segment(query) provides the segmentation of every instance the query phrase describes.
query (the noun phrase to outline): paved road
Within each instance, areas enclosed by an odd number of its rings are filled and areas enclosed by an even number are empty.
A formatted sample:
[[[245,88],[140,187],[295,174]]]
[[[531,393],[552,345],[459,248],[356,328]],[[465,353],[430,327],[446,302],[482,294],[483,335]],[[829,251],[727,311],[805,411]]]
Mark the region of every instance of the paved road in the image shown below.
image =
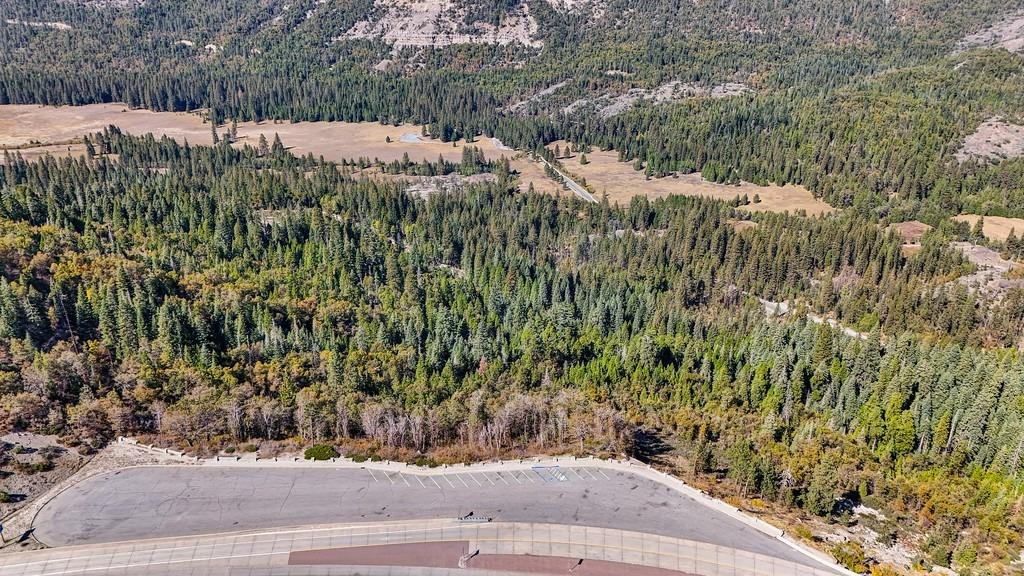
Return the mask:
[[[566,186],[580,198],[588,202],[596,203],[597,201],[586,189],[541,156],[537,157],[563,179]]]
[[[812,563],[808,558],[779,541],[659,483],[625,472],[588,467],[491,472],[474,472],[457,469],[446,475],[427,477],[358,469],[170,466],[133,468],[94,477],[71,487],[42,508],[34,524],[37,538],[49,545],[86,544],[299,525],[451,518],[471,512],[506,522],[537,522],[614,528],[711,543],[806,564]]]
[[[836,576],[833,571],[717,546],[661,536],[612,529],[531,523],[505,523],[469,524],[448,520],[414,521],[302,527],[63,547],[0,556],[0,574],[7,576],[148,576],[152,574],[192,576],[333,574],[395,576],[447,576],[479,574],[482,568],[491,576],[534,567],[539,560],[550,566],[567,566],[573,558],[587,559],[579,575],[600,573],[589,568],[614,568],[608,563],[618,563],[613,574],[700,574],[704,576]],[[328,561],[388,562],[406,567],[364,566],[354,569],[337,566],[308,566],[309,562]],[[429,546],[434,552],[427,558],[411,549]],[[372,553],[375,546],[387,545],[387,558]],[[464,560],[466,568],[455,569],[422,567],[460,565]],[[478,551],[467,559],[463,551]],[[565,569],[547,573],[565,574]]]

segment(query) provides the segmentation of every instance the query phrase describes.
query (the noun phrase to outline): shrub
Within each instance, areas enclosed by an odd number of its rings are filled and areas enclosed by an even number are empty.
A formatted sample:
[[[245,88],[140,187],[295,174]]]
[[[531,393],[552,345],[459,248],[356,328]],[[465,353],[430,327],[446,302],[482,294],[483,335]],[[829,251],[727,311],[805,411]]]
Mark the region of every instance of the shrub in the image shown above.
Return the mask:
[[[233,454],[236,450],[237,449],[233,446],[229,446],[223,449],[224,453],[229,454]]]
[[[242,446],[242,451],[249,453],[257,452],[259,448],[257,444],[251,443]]]
[[[901,576],[902,572],[896,567],[890,564],[878,564],[871,566],[870,571],[871,576]]]
[[[426,456],[421,455],[416,458],[413,462],[414,465],[424,467],[435,468],[441,464],[434,459]]]
[[[0,503],[8,503],[12,501],[11,495],[8,492],[4,491],[0,491]]]
[[[953,561],[958,569],[969,568],[974,565],[977,560],[977,551],[975,547],[969,544],[964,544],[957,548],[953,553]]]
[[[850,570],[859,573],[863,573],[867,571],[867,567],[865,563],[865,554],[862,546],[856,542],[847,542],[835,546],[831,549],[832,554],[838,562]]]
[[[807,527],[803,525],[796,525],[793,529],[793,533],[803,540],[811,541],[815,540],[813,532]]]
[[[322,444],[318,444],[312,446],[305,450],[304,455],[305,459],[314,460],[329,460],[339,456],[338,452],[331,446]]]

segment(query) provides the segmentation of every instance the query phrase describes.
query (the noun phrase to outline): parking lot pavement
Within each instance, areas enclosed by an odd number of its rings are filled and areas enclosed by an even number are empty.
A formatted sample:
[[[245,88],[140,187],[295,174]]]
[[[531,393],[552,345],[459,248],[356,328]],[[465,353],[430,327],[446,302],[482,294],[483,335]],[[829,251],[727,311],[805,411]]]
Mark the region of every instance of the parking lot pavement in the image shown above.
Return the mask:
[[[542,483],[581,482],[598,482],[611,479],[607,472],[595,467],[535,466],[526,470],[513,469],[500,471],[455,471],[431,475],[407,474],[397,471],[365,470],[373,482],[386,482],[393,485],[418,486],[425,488],[452,489],[491,486],[521,486]]]
[[[42,508],[34,524],[39,540],[50,545],[68,545],[329,523],[454,518],[470,514],[505,522],[536,522],[625,529],[715,544],[804,563],[809,559],[785,544],[658,482],[628,472],[585,466],[542,466],[494,471],[453,468],[432,475],[354,468],[288,468],[172,466],[131,468],[92,477],[63,492]]]

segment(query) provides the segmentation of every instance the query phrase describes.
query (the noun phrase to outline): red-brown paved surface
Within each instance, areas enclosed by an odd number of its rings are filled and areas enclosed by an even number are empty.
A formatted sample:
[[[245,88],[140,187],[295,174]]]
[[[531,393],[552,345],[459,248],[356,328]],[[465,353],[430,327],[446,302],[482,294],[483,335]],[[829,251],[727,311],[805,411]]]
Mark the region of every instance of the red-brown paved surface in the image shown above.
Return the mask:
[[[468,552],[468,541],[451,542],[430,542],[364,546],[291,552],[289,556],[289,565],[329,565],[457,568],[459,559]],[[609,561],[595,560],[550,556],[486,554],[471,557],[466,567],[472,569],[522,573],[526,574],[596,576],[694,576],[681,571]]]
[[[462,541],[453,542],[431,542],[376,545],[290,552],[288,565],[341,565],[457,568],[459,559],[467,552],[468,542]]]
[[[526,573],[533,574],[587,576],[693,576],[681,571],[617,562],[585,559],[581,564],[578,558],[571,558],[548,556],[518,555],[482,555],[472,558],[466,567],[476,569]]]

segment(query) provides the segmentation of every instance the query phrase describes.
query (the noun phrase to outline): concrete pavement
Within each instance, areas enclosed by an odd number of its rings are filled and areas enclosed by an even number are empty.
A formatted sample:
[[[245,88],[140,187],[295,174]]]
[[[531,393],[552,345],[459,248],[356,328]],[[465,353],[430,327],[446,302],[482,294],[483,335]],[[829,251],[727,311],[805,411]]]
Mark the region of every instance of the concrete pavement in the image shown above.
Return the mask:
[[[621,470],[606,470],[582,464],[578,466],[542,466],[500,470],[451,468],[429,476],[409,472],[338,467],[184,466],[137,467],[94,476],[61,493],[41,509],[34,523],[38,540],[52,546],[105,543],[136,538],[154,538],[304,524],[454,518],[471,512],[505,522],[538,522],[631,530],[721,545],[802,563],[814,562],[786,544],[651,479]]]
[[[295,551],[420,542],[467,542],[469,550],[479,550],[481,555],[532,555],[612,561],[708,576],[834,576],[827,570],[728,547],[626,530],[553,524],[495,522],[483,524],[466,524],[451,520],[422,520],[402,522],[385,522],[285,528],[230,534],[206,535],[57,548],[0,556],[0,572],[6,576],[60,576],[87,574],[96,576],[148,574],[188,574],[194,576],[213,574],[417,574],[424,575],[510,574],[514,571],[474,571],[471,558],[464,569],[442,569],[375,567],[301,566],[289,565],[290,554]]]

